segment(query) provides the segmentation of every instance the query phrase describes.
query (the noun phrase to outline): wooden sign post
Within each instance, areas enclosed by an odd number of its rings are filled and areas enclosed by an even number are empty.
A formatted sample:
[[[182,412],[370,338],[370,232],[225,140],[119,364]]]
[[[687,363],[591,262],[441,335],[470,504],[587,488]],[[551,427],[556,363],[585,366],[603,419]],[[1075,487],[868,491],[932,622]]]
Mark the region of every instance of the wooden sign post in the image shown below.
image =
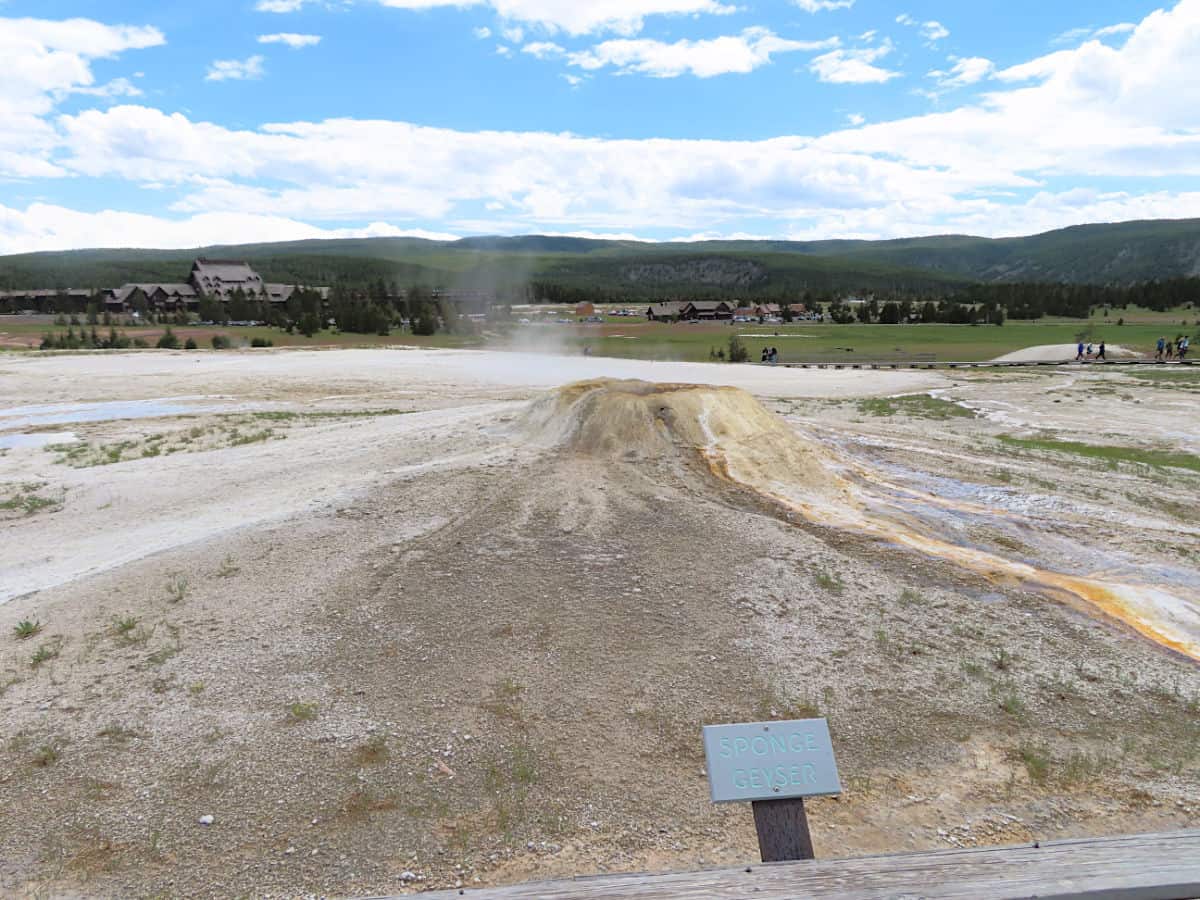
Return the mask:
[[[805,797],[841,794],[841,786],[826,719],[804,720],[709,726],[702,729],[713,803],[751,802],[763,862],[810,860],[815,858],[804,802]]]

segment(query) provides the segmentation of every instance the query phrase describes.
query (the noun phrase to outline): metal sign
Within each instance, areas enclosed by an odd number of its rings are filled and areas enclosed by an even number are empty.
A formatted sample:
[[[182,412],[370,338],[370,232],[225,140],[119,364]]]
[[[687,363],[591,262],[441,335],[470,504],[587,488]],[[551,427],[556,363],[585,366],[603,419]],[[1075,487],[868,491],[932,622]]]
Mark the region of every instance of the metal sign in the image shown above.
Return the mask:
[[[841,794],[842,790],[826,719],[802,720],[707,726],[702,729],[713,803],[739,802]]]

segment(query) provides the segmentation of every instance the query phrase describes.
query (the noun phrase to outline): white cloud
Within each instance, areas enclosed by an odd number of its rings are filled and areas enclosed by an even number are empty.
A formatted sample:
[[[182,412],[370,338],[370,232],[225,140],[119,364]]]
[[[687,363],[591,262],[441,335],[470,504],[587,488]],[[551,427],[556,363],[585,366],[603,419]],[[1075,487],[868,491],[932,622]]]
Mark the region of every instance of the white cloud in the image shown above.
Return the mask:
[[[481,26],[473,29],[473,33],[476,38],[482,40],[490,38],[492,34],[491,29],[485,26]]]
[[[975,84],[992,75],[995,71],[995,67],[991,60],[980,57],[960,58],[956,57],[949,57],[953,65],[948,71],[935,70],[928,73],[927,77],[936,79],[939,87],[945,91]]]
[[[539,27],[551,33],[562,32],[575,36],[610,31],[627,36],[640,32],[647,17],[660,15],[733,14],[738,7],[716,0],[473,0],[376,0],[383,5],[395,8],[419,10],[450,6],[488,5],[504,22]]]
[[[523,46],[522,52],[543,60],[555,57],[560,57],[566,54],[565,48],[556,43],[550,42],[534,42]]]
[[[167,249],[200,247],[218,244],[341,238],[387,237],[416,237],[434,240],[453,240],[460,236],[452,233],[399,227],[385,222],[376,222],[364,227],[325,229],[284,217],[246,213],[215,213],[175,219],[110,210],[88,213],[50,204],[35,203],[22,210],[0,206],[0,254],[87,247],[138,247]]]
[[[920,28],[920,33],[930,45],[950,36],[949,30],[939,22],[935,20],[923,22]]]
[[[829,83],[847,84],[884,83],[902,74],[874,65],[876,61],[888,55],[893,49],[891,43],[886,40],[877,47],[838,49],[822,55],[812,60],[809,67],[821,81]]]
[[[256,11],[263,12],[283,14],[295,12],[302,8],[306,3],[312,0],[258,0],[255,6]]]
[[[265,73],[263,64],[265,59],[260,55],[255,55],[243,60],[230,59],[226,60],[216,60],[211,64],[204,80],[217,82],[228,80],[253,80],[262,78]]]
[[[852,7],[856,0],[793,0],[793,2],[803,10],[812,13],[828,10],[844,9]]]
[[[1092,26],[1088,26],[1071,29],[1055,37],[1050,43],[1058,45],[1079,43],[1088,40],[1096,40],[1130,33],[1135,30],[1136,25],[1132,23],[1119,23],[1113,25],[1096,28]]]
[[[298,49],[318,45],[322,40],[321,35],[289,33],[261,34],[256,41],[261,44],[284,44],[293,49]]]
[[[128,79],[118,78],[104,85],[97,85],[91,66],[94,60],[114,58],[127,51],[164,45],[165,37],[155,28],[121,25],[108,25],[82,18],[56,21],[27,18],[0,18],[0,177],[36,177],[60,174],[61,170],[49,159],[57,136],[47,117],[61,101],[76,93],[100,97],[135,96],[139,91]]]
[[[851,113],[846,116],[847,121],[850,125],[855,127],[863,125],[866,121],[866,117],[858,113]]]
[[[933,46],[939,41],[949,37],[950,31],[938,20],[919,21],[907,13],[902,13],[895,18],[896,23],[909,27],[917,28],[928,46]]]
[[[590,71],[611,67],[624,74],[636,73],[665,78],[689,74],[704,78],[731,73],[747,73],[770,62],[774,54],[828,49],[839,44],[838,38],[819,41],[799,41],[783,38],[764,28],[748,28],[739,35],[692,41],[682,40],[672,43],[646,39],[619,39],[603,42],[587,50],[566,54],[569,64]],[[561,55],[564,49],[552,44],[537,44],[526,47],[524,51],[540,55]]]
[[[231,241],[278,224],[274,238],[305,228],[356,230],[365,222],[398,222],[440,231],[557,231],[711,233],[753,231],[798,236],[893,236],[952,231],[998,234],[1024,233],[1068,224],[1126,218],[1200,216],[1200,193],[1179,188],[1200,172],[1200,0],[1181,0],[1171,9],[1152,13],[1117,47],[1095,41],[991,73],[990,90],[949,111],[850,127],[822,136],[787,135],[764,140],[614,139],[548,132],[465,132],[390,121],[339,119],[233,128],[133,104],[54,116],[54,100],[25,63],[0,72],[6,87],[17,72],[35,88],[26,117],[38,131],[11,145],[0,130],[0,166],[12,172],[19,151],[23,177],[67,175],[118,179],[156,191],[167,217],[81,219],[68,229],[69,212],[0,211],[0,247],[84,246],[99,241],[175,240],[196,245],[222,222]],[[80,76],[81,69],[69,67],[49,82],[64,90],[95,86]],[[977,77],[983,63],[964,64],[943,77]],[[1115,178],[1133,179],[1125,192],[1109,189]],[[1070,191],[1047,188],[1064,181],[1075,185]]]

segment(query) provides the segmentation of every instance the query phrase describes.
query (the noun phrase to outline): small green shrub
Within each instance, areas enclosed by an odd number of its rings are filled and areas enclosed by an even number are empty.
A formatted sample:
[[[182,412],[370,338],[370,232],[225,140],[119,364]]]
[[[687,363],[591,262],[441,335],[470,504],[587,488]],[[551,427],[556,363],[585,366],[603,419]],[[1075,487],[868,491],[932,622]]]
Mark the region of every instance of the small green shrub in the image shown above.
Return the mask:
[[[1002,710],[1009,715],[1018,718],[1025,716],[1026,709],[1025,705],[1021,699],[1014,693],[1008,693],[1001,701],[1000,705]]]
[[[14,627],[14,633],[16,638],[20,640],[25,640],[41,632],[43,627],[40,621],[23,620],[17,623]]]
[[[212,336],[211,341],[212,348],[215,350],[222,350],[229,349],[231,345],[231,339],[226,335],[218,334]]]
[[[190,337],[185,341],[184,348],[186,350],[194,350],[198,349],[198,345],[194,338]]]
[[[251,348],[264,348],[273,347],[273,341],[269,339],[258,337],[256,337],[251,340]]]
[[[58,657],[60,652],[56,646],[44,645],[37,649],[31,658],[31,666],[36,669],[43,663]]]
[[[136,628],[140,620],[132,615],[119,618],[114,618],[112,626],[113,632],[118,636],[125,637]]]
[[[172,603],[180,603],[185,599],[188,593],[190,585],[189,579],[180,573],[171,577],[167,583],[166,587],[168,598]]]

